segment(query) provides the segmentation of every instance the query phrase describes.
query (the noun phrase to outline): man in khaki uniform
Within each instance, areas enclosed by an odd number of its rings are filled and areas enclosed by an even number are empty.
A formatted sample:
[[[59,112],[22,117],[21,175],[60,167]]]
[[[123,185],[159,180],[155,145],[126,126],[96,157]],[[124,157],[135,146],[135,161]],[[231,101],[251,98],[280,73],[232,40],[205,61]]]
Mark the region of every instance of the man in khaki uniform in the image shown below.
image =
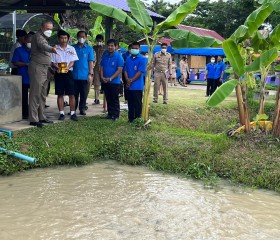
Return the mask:
[[[101,58],[105,50],[104,39],[102,35],[97,35],[96,38],[96,44],[97,45],[93,46],[95,57],[95,61],[96,63],[94,67],[94,74],[93,83],[94,87],[95,97],[94,103],[96,104],[100,104],[99,96],[101,83],[100,78],[100,66]]]
[[[31,46],[31,60],[28,69],[30,80],[29,110],[29,117],[30,125],[39,127],[43,127],[43,123],[54,123],[48,120],[44,112],[47,92],[48,80],[47,75],[48,69],[51,64],[51,53],[57,53],[56,48],[50,46],[48,40],[52,33],[53,25],[52,21],[44,21],[41,26],[40,30],[38,30],[32,39]]]
[[[163,104],[167,104],[168,98],[168,80],[166,76],[166,74],[167,70],[170,75],[172,71],[172,59],[171,54],[167,52],[167,44],[162,42],[161,47],[161,51],[154,54],[154,60],[153,64],[154,70],[154,103],[158,103],[158,92],[160,84],[162,84],[163,88]]]

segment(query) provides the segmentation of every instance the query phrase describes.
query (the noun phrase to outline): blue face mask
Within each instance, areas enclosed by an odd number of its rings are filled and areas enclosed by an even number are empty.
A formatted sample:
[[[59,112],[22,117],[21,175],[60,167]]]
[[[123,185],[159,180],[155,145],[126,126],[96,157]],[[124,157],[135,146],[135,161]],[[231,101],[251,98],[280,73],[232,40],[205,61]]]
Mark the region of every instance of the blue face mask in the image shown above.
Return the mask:
[[[130,51],[132,55],[138,55],[139,53],[139,49],[131,49]]]

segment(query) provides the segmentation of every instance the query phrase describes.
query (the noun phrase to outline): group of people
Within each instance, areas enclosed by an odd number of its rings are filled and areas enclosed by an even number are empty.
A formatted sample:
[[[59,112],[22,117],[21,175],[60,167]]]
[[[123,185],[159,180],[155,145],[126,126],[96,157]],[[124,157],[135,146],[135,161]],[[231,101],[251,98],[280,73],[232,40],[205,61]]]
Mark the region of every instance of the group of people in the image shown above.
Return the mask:
[[[11,61],[13,68],[13,74],[18,74],[22,76],[22,115],[24,119],[29,119],[30,125],[41,127],[45,124],[54,123],[45,114],[46,99],[48,86],[50,78],[50,73],[54,73],[55,87],[55,93],[57,97],[57,103],[59,114],[58,120],[63,121],[65,117],[64,106],[64,97],[69,96],[70,111],[68,114],[73,121],[79,121],[76,112],[78,108],[80,115],[86,115],[86,102],[91,85],[94,85],[94,104],[100,104],[99,96],[100,90],[104,92],[103,108],[109,113],[104,118],[115,121],[119,119],[120,111],[120,102],[119,97],[123,85],[124,93],[128,106],[128,121],[132,122],[141,116],[143,91],[145,82],[146,71],[153,69],[154,77],[154,87],[153,102],[157,104],[160,86],[163,90],[163,104],[168,104],[168,82],[170,78],[172,84],[176,85],[176,64],[170,53],[167,52],[167,44],[161,43],[161,51],[154,54],[152,61],[147,65],[148,57],[140,53],[140,44],[136,41],[129,45],[128,51],[123,55],[118,51],[118,42],[114,39],[109,39],[105,47],[103,35],[96,35],[96,45],[92,47],[87,44],[87,31],[81,31],[77,32],[77,43],[69,46],[70,35],[62,29],[57,32],[58,43],[54,47],[50,45],[49,40],[52,34],[53,26],[52,21],[44,21],[37,32],[28,34],[23,30],[17,30],[17,41],[11,52]],[[207,95],[211,95],[218,84],[217,75],[221,79],[225,67],[218,56],[218,63],[211,62],[206,66],[207,88]],[[186,86],[189,73],[187,58],[183,57],[180,62],[180,68],[184,86]]]
[[[211,62],[206,65],[206,69],[205,80],[207,80],[206,97],[211,96],[215,91],[222,83],[224,75],[224,72],[226,68],[226,64],[223,61],[222,57],[218,55],[217,60],[217,64],[215,58],[216,57],[211,57],[210,61]]]

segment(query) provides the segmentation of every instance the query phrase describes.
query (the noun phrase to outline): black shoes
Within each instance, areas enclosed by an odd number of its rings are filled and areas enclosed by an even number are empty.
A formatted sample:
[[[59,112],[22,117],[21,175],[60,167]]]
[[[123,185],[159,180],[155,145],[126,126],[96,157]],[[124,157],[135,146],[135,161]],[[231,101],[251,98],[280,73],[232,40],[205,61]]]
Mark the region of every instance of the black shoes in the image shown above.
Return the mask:
[[[113,122],[114,121],[118,121],[120,119],[117,117],[112,117]]]
[[[74,121],[78,121],[78,116],[77,118],[76,114],[72,114],[74,115],[71,115],[70,119]]]
[[[64,103],[64,107],[69,106],[68,102],[66,100]]]
[[[58,119],[58,120],[63,121],[65,119],[65,115],[64,114],[60,114],[59,118]]]
[[[163,104],[167,104],[166,100],[165,102],[164,100]]]
[[[112,119],[112,116],[106,115],[107,116],[102,116],[99,118],[104,119]]]
[[[154,103],[158,103],[158,101],[157,100],[153,100]]]
[[[52,124],[53,124],[53,121],[47,120],[49,119],[46,119],[38,121],[41,123]]]
[[[35,126],[41,128],[43,127],[43,124],[40,122],[30,122],[30,123],[31,126]]]
[[[80,115],[86,115],[86,112],[82,110],[80,111]]]
[[[100,100],[99,99],[95,99],[94,102],[94,104],[100,104]]]

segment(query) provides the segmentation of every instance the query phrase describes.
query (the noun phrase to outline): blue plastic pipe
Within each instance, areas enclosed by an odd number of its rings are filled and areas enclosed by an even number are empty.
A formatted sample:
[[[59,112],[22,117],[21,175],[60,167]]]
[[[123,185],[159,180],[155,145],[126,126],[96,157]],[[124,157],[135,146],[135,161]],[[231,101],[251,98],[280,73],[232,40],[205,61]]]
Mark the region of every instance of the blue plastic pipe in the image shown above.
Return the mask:
[[[26,161],[33,163],[35,163],[36,159],[22,154],[17,152],[6,150],[8,149],[2,148],[0,146],[0,151],[2,151],[8,154]]]

